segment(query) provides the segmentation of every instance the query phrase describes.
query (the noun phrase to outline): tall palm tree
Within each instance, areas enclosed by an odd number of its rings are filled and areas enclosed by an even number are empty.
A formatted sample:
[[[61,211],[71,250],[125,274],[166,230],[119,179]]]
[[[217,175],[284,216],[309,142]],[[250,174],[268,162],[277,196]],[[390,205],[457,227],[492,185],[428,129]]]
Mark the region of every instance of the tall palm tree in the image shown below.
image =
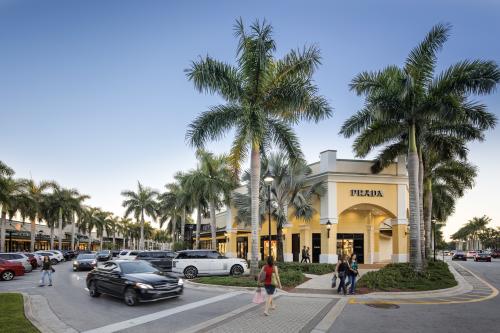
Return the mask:
[[[423,196],[423,166],[418,155],[423,151],[419,137],[426,133],[425,127],[433,121],[446,120],[452,125],[465,119],[478,120],[485,110],[476,104],[465,101],[468,94],[486,94],[492,92],[500,79],[500,72],[495,62],[478,60],[472,61],[463,61],[453,65],[436,77],[434,76],[437,54],[446,40],[450,29],[448,25],[438,24],[432,28],[423,41],[409,53],[403,68],[391,65],[378,72],[362,72],[355,77],[350,86],[358,95],[365,95],[365,107],[345,122],[340,133],[347,137],[360,133],[354,144],[364,143],[364,148],[356,151],[358,156],[364,156],[374,147],[382,145],[394,150],[401,149],[391,141],[405,131],[407,139],[409,191],[410,203],[410,260],[417,272],[423,269],[422,252],[423,231],[421,215]]]
[[[122,235],[123,239],[123,245],[122,243],[123,248],[127,248],[129,247],[129,243],[131,231],[130,230],[132,222],[133,221],[129,218],[120,218],[117,229],[120,234]]]
[[[192,63],[191,67],[187,70],[187,76],[200,92],[216,93],[226,100],[226,104],[211,107],[209,111],[202,113],[189,127],[187,138],[192,145],[202,149],[207,140],[218,140],[231,129],[236,129],[235,136],[229,157],[230,162],[236,172],[240,170],[239,165],[247,156],[250,149],[250,156],[252,211],[252,249],[251,274],[258,274],[259,245],[258,238],[260,155],[273,143],[288,154],[291,160],[297,160],[302,158],[299,142],[291,126],[301,120],[312,120],[316,122],[329,117],[333,113],[325,98],[317,94],[318,89],[312,79],[313,74],[320,63],[320,53],[318,48],[313,46],[299,50],[292,50],[281,59],[275,59],[276,44],[273,38],[271,25],[257,21],[251,25],[249,31],[245,30],[242,20],[238,19],[234,27],[235,35],[238,39],[237,54],[237,67],[216,60],[208,56]]]
[[[104,237],[104,233],[106,233],[108,237],[109,235],[110,226],[109,225],[111,222],[112,213],[103,211],[99,211],[96,216],[95,225],[97,235],[100,239],[100,250],[103,250]]]
[[[96,227],[98,223],[99,215],[102,211],[98,208],[94,207],[85,207],[81,214],[79,227],[82,232],[88,234],[88,238],[89,250],[92,250],[92,232]]]
[[[143,216],[147,215],[156,220],[156,206],[157,208],[156,197],[158,196],[158,192],[142,185],[139,181],[138,183],[137,192],[126,190],[121,193],[125,198],[122,204],[126,209],[124,217],[128,217],[132,213],[137,220],[140,221],[140,234],[139,249],[144,251],[144,224],[145,220]]]
[[[181,237],[181,241],[184,242],[185,240],[185,228],[187,216],[193,213],[194,199],[193,194],[184,187],[185,182],[183,181],[185,174],[181,172],[177,172],[174,177],[176,181],[179,185],[179,188],[177,194],[180,209],[182,210],[181,217],[181,232],[180,230]]]
[[[162,228],[165,222],[169,221],[169,229],[172,236],[172,242],[176,241],[175,234],[177,229],[177,221],[179,220],[182,208],[181,209],[179,198],[180,191],[180,187],[178,183],[174,182],[164,185],[167,191],[158,195],[158,200],[157,213],[159,220],[160,228]]]
[[[268,159],[264,160],[261,168],[260,195],[261,204],[260,217],[261,221],[266,219],[267,213],[266,206],[269,199],[268,191],[263,180],[268,170],[274,175],[274,179],[271,185],[271,211],[272,219],[276,220],[277,232],[277,261],[283,261],[283,227],[288,223],[289,207],[293,208],[294,217],[309,223],[312,219],[313,215],[316,211],[313,206],[313,200],[324,194],[325,190],[323,182],[319,181],[308,185],[307,178],[312,171],[308,165],[303,161],[296,163],[291,163],[284,153],[271,153]],[[249,193],[242,194],[237,192],[233,194],[233,201],[238,211],[237,220],[245,224],[249,224],[251,219],[250,204],[251,206]],[[250,176],[248,170],[242,177],[242,182],[248,182]]]
[[[42,181],[38,183],[31,179],[23,179],[19,181],[22,189],[22,194],[21,214],[28,217],[30,220],[31,226],[30,230],[31,236],[30,251],[34,252],[36,228],[36,221],[41,218],[42,203],[44,199],[44,194],[46,194],[47,190],[55,188],[58,185],[52,181]]]

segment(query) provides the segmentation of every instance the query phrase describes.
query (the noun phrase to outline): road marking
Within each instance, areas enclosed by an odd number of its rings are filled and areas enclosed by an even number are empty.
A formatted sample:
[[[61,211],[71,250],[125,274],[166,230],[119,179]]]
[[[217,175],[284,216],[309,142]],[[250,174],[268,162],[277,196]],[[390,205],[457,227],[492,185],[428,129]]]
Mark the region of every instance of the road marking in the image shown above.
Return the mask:
[[[316,326],[311,332],[314,333],[320,333],[327,332],[333,325],[338,316],[340,315],[344,308],[348,303],[348,299],[346,298],[341,298],[332,308],[325,316]]]
[[[84,333],[109,333],[127,329],[136,326],[140,325],[163,318],[182,312],[227,299],[243,293],[244,292],[236,291],[209,298],[199,301],[187,304],[170,309],[165,310],[154,313],[149,314],[131,319],[125,321],[119,322],[83,332]]]

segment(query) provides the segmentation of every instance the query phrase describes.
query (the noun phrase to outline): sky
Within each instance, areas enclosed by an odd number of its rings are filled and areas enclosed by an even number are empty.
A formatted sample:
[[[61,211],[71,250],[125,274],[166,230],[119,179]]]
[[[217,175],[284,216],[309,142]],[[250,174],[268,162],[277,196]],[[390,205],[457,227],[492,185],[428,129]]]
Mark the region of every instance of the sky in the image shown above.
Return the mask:
[[[198,93],[186,78],[184,71],[192,61],[208,54],[227,63],[235,63],[236,43],[232,29],[236,18],[241,17],[247,26],[256,19],[265,19],[273,25],[277,48],[276,56],[281,57],[290,50],[313,44],[321,48],[322,64],[314,77],[319,89],[334,109],[334,116],[318,124],[301,123],[295,127],[307,160],[312,163],[319,160],[319,152],[328,149],[337,149],[339,158],[353,158],[352,141],[338,135],[341,124],[362,106],[364,100],[348,90],[348,84],[355,75],[364,70],[377,70],[391,64],[402,65],[409,51],[421,40],[434,24],[442,22],[452,24],[451,36],[439,56],[438,71],[460,60],[480,58],[500,61],[500,2],[494,0],[390,1],[215,1],[45,0],[0,0],[0,159],[16,170],[16,177],[31,177],[36,180],[54,180],[63,186],[74,188],[92,197],[87,203],[121,215],[121,190],[136,188],[137,181],[159,190],[171,180],[174,172],[195,168],[194,150],[185,143],[187,125],[210,106],[223,102],[219,97]],[[500,129],[487,133],[486,142],[469,144],[469,159],[480,168],[475,187],[457,202],[456,213],[450,217],[444,235],[449,236],[470,218],[486,214],[495,220],[492,225],[500,225],[500,207],[496,193],[500,185],[498,173]],[[500,97],[498,93],[473,98],[488,105],[490,111],[499,116]],[[210,143],[206,148],[217,153],[227,152],[233,135],[229,133],[222,141]]]

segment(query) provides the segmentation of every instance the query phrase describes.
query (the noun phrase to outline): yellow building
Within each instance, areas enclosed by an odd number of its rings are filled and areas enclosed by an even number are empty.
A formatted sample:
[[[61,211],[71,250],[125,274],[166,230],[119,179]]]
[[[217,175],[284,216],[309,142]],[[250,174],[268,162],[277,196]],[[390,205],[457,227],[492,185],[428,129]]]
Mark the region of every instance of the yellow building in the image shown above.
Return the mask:
[[[401,157],[378,174],[372,174],[370,170],[373,161],[337,159],[337,151],[328,149],[320,154],[320,161],[310,165],[312,173],[309,177],[310,182],[324,181],[327,192],[313,204],[316,211],[311,222],[305,222],[294,217],[292,211],[288,212],[289,219],[283,230],[284,256],[285,261],[300,261],[303,246],[309,247],[312,262],[329,263],[336,263],[339,255],[349,255],[356,252],[360,263],[397,262],[406,262],[408,258],[408,181],[405,158]],[[231,257],[251,258],[251,235],[249,226],[238,225],[235,218],[237,209],[233,207],[217,214],[217,243],[220,251]],[[259,233],[261,258],[268,256],[268,221],[264,220]],[[276,222],[271,220],[271,245],[274,256],[276,252]],[[206,246],[210,246],[210,232],[202,232],[202,240]]]

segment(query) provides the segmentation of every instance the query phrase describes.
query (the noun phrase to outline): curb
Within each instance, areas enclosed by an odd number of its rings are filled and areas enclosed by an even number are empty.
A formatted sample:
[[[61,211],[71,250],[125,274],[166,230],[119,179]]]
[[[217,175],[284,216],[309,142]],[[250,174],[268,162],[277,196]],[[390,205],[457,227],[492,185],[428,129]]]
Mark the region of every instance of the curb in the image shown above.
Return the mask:
[[[23,298],[25,317],[42,333],[77,333],[79,332],[59,319],[50,307],[45,297],[38,295],[29,295],[26,293],[22,292]]]

